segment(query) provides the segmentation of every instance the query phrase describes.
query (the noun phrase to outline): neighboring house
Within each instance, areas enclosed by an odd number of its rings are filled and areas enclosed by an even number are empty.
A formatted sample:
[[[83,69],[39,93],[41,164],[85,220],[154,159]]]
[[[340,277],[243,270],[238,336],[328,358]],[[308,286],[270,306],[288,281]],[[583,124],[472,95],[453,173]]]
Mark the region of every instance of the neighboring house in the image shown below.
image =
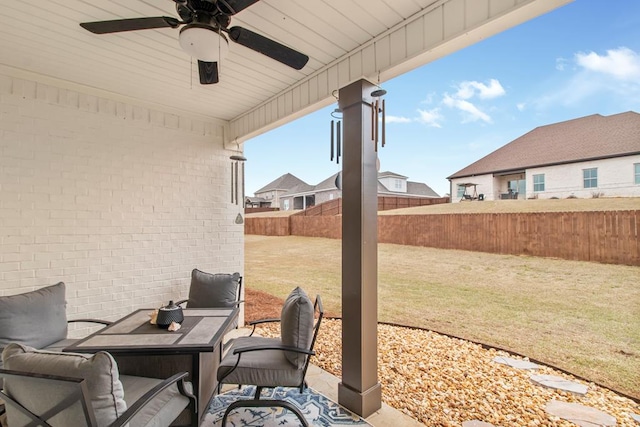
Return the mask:
[[[260,199],[260,206],[254,206],[257,207],[274,207],[284,209],[281,205],[280,199],[282,195],[288,192],[293,188],[301,186],[308,186],[308,184],[288,172],[287,174],[281,176],[258,190],[254,194],[254,199]]]
[[[298,210],[307,208],[324,202],[342,197],[341,189],[337,180],[340,173],[336,173],[314,186],[302,183],[292,188],[286,193],[280,195],[280,208],[283,210]],[[427,185],[422,183],[408,181],[406,176],[401,175],[391,172],[382,172],[378,174],[378,194],[382,196],[418,197],[423,198],[439,198],[440,196]]]
[[[630,111],[609,116],[597,114],[539,127],[522,136],[448,177],[453,202],[476,198],[488,200],[538,198],[561,198],[574,197],[585,198],[605,196],[640,196],[640,114]]]
[[[258,208],[271,207],[271,201],[261,197],[246,197],[245,200],[245,208]]]

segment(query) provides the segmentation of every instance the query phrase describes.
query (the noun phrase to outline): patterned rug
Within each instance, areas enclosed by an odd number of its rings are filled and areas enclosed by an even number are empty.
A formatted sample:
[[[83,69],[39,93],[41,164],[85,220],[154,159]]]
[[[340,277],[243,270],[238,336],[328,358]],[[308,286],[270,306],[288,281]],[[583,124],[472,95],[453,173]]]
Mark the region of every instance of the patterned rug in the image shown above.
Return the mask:
[[[310,426],[319,426],[323,427],[336,426],[371,426],[367,422],[312,389],[308,388],[301,394],[297,388],[277,388],[275,389],[264,389],[261,395],[263,399],[284,399],[300,408]],[[240,408],[232,412],[227,419],[227,426],[231,427],[248,426],[263,427],[296,426],[301,425],[296,416],[284,408]],[[221,426],[224,413],[229,404],[239,399],[252,399],[255,392],[255,386],[245,386],[240,389],[235,388],[219,395],[215,396],[201,425],[202,427]]]

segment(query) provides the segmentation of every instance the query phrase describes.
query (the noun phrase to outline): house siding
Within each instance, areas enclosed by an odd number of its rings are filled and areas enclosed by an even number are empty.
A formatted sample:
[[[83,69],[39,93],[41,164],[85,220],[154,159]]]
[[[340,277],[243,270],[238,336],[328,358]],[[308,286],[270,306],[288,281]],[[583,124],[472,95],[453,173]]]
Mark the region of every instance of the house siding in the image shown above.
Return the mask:
[[[138,308],[155,307],[187,295],[191,270],[196,267],[208,271],[224,272],[243,271],[243,226],[233,223],[242,206],[230,203],[230,153],[222,148],[222,125],[129,104],[125,102],[0,74],[0,295],[12,295],[63,281],[67,286],[67,314],[69,318],[90,317],[114,320]]]
[[[549,198],[553,197],[564,198],[571,196],[582,198],[589,198],[595,195],[607,197],[640,197],[640,185],[634,183],[634,163],[640,162],[640,155],[622,157],[555,166],[531,169],[527,170],[527,197]],[[598,184],[596,188],[583,188],[583,177],[582,170],[597,167],[597,178]],[[545,174],[545,192],[533,192],[533,174]]]
[[[491,174],[452,179],[452,202],[459,202],[460,198],[456,197],[457,184],[467,182],[477,183],[477,193],[485,193],[485,200],[498,200],[501,193],[506,192],[506,180],[511,179],[521,178],[526,179],[526,198],[565,198],[574,196],[580,198],[603,197],[640,197],[640,185],[634,183],[634,164],[640,163],[640,155],[627,156],[551,166],[528,168],[524,174],[504,175],[495,177]],[[584,188],[582,170],[596,167],[598,185],[594,188]],[[545,178],[545,191],[534,191],[533,175],[544,174]],[[525,197],[520,194],[520,199]]]

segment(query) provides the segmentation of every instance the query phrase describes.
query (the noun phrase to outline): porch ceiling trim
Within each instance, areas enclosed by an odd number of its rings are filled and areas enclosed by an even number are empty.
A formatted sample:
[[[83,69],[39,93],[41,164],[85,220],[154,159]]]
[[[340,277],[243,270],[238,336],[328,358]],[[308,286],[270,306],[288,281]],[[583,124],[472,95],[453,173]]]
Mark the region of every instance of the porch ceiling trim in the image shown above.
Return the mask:
[[[568,3],[574,0],[439,0],[411,17],[327,65],[290,88],[273,97],[250,111],[231,120],[225,143],[241,143],[248,139],[336,102],[332,92],[361,78],[380,83],[454,52]]]

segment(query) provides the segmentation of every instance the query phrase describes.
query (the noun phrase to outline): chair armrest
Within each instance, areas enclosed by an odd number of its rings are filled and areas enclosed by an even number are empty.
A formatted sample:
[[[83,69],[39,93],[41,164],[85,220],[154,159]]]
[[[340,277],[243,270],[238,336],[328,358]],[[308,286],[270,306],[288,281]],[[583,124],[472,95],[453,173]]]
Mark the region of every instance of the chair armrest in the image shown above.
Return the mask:
[[[165,380],[154,387],[146,393],[132,405],[128,407],[126,411],[108,427],[122,427],[131,421],[135,415],[154,399],[159,394],[178,381],[178,388],[181,394],[194,401],[193,407],[197,409],[196,397],[185,390],[184,385],[184,379],[188,376],[188,372],[180,372]]]
[[[276,322],[280,322],[280,319],[278,318],[271,318],[269,319],[261,319],[249,322],[248,321],[248,325],[256,325],[264,323]]]
[[[84,322],[91,323],[96,323],[104,325],[111,325],[113,322],[105,320],[97,319],[90,319],[86,318],[88,319],[68,319],[67,322],[68,323]]]
[[[261,319],[253,321],[247,323],[248,326],[252,326],[253,328],[249,336],[253,336],[254,333],[256,329],[256,326],[261,324],[268,323],[280,322],[280,319],[276,318],[271,318],[269,319]]]
[[[242,347],[233,350],[233,354],[241,354],[247,352],[259,351],[268,350],[279,350],[290,351],[308,355],[315,355],[315,351],[307,349],[289,346],[275,344],[273,345],[265,345]]]

